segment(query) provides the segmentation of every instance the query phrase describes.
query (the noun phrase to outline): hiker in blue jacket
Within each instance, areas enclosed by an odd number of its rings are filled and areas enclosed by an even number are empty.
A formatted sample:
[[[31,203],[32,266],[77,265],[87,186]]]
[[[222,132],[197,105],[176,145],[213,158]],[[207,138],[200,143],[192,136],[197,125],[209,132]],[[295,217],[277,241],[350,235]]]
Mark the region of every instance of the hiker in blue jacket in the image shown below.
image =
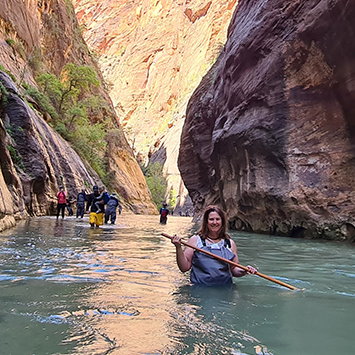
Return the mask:
[[[112,193],[107,203],[105,215],[105,224],[107,224],[109,220],[111,220],[111,224],[115,224],[116,218],[116,211],[118,206],[121,212],[122,208],[117,197],[116,193]]]
[[[76,218],[83,218],[85,211],[85,203],[87,200],[85,189],[83,188],[77,197],[77,205]]]

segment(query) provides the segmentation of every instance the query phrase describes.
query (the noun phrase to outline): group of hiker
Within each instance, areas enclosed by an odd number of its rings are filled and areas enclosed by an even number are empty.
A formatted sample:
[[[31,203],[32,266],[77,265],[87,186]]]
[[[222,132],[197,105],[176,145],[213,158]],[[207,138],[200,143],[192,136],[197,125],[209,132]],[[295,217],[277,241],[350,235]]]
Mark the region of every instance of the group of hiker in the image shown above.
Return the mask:
[[[77,205],[76,218],[83,218],[85,213],[89,213],[90,223],[91,227],[98,227],[101,225],[109,223],[115,224],[117,215],[117,207],[120,215],[122,211],[122,207],[115,192],[110,195],[106,190],[104,186],[99,187],[94,184],[92,193],[88,194],[84,188],[77,195],[76,203]],[[65,210],[66,208],[70,217],[74,214],[71,205],[76,201],[69,197],[66,196],[63,186],[60,186],[57,195],[57,220],[61,212],[62,218],[64,220]]]

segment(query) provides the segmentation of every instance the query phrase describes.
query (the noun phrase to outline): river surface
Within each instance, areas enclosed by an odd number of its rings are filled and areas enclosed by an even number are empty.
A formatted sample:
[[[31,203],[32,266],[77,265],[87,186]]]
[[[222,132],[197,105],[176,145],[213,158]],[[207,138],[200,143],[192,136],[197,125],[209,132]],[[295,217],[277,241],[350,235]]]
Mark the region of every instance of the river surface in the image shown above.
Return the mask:
[[[87,217],[82,220],[71,218],[57,220],[52,217],[37,218],[19,223],[17,227],[0,234],[0,355],[82,354],[90,355],[109,354],[131,355],[140,354],[215,354],[244,355],[258,354],[281,355],[344,355],[354,352],[355,296],[355,245],[265,236],[234,232],[230,233],[237,245],[240,263],[244,265],[250,264],[258,268],[260,272],[305,290],[293,291],[254,275],[234,279],[235,285],[230,288],[202,287],[190,286],[188,274],[182,274],[176,266],[174,248],[168,239],[160,236],[161,232],[189,237],[196,227],[189,218],[170,216],[167,225],[161,227],[156,216],[118,215],[118,225],[94,229],[89,229]]]

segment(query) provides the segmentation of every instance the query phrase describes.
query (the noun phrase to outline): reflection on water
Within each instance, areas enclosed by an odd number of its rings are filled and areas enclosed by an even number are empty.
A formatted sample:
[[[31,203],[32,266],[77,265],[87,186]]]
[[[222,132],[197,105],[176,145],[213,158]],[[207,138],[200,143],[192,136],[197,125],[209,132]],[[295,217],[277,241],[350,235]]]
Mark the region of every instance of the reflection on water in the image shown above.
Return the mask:
[[[156,216],[121,215],[117,225],[94,229],[89,229],[88,220],[40,218],[20,223],[18,227],[0,234],[0,354],[13,355],[37,354],[223,354],[246,355],[256,354],[291,355],[346,354],[351,348],[355,293],[355,256],[353,246],[315,241],[307,241],[237,233],[231,233],[238,246],[241,264],[254,264],[264,273],[300,288],[307,288],[304,292],[291,291],[264,279],[252,275],[236,280],[232,288],[190,286],[188,276],[180,273],[175,262],[174,248],[168,240],[160,236],[161,232],[189,236],[194,227],[189,218],[171,216],[166,226],[160,225]]]

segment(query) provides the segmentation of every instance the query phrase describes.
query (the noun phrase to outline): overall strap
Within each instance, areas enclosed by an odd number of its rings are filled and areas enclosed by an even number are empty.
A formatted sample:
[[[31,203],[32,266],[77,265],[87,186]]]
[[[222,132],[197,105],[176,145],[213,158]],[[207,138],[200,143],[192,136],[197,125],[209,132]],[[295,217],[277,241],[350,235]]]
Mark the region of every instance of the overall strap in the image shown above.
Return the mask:
[[[224,241],[224,245],[227,249],[227,247],[230,248],[231,248],[231,244],[230,239],[225,239]]]

